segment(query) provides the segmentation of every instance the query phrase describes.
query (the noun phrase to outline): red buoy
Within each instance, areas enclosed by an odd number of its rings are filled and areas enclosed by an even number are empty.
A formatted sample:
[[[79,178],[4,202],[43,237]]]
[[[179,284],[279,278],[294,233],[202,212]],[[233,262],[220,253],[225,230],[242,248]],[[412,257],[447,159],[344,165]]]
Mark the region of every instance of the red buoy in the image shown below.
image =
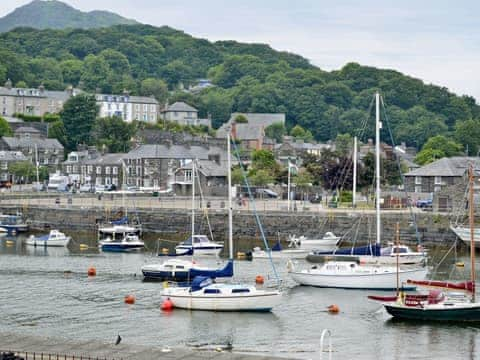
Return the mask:
[[[338,306],[339,305],[333,304],[327,307],[328,311],[328,312],[334,314],[338,314],[340,310]]]
[[[96,271],[95,267],[89,267],[87,271],[88,276],[96,276]]]
[[[264,277],[261,275],[257,275],[255,279],[256,284],[264,284]]]
[[[127,304],[133,304],[135,303],[135,299],[134,295],[128,294],[130,295],[125,296],[124,302]]]
[[[161,305],[161,310],[165,311],[169,311],[173,310],[174,306],[172,300],[171,302],[170,298],[165,299]]]

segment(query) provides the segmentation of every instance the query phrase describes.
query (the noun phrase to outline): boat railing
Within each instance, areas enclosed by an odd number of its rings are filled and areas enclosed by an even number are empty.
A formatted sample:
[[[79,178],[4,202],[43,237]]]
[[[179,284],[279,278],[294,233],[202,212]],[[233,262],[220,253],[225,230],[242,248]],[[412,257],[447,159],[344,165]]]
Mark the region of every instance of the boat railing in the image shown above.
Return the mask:
[[[320,343],[320,360],[324,359],[323,358],[323,354],[324,352],[328,352],[328,360],[331,360],[332,358],[332,350],[331,331],[328,329],[324,329],[321,334]],[[328,350],[326,350],[324,349],[324,345],[325,337],[328,337]]]

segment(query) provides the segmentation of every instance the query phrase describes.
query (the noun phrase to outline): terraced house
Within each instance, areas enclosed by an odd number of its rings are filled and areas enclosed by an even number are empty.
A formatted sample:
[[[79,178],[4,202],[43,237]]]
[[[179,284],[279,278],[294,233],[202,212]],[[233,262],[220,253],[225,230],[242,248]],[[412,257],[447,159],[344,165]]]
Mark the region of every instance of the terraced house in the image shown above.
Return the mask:
[[[96,101],[99,106],[99,116],[104,117],[117,116],[121,118],[126,122],[131,122],[135,120],[140,121],[154,123],[156,122],[159,116],[159,103],[154,97],[132,96],[125,90],[122,94],[118,95],[110,94],[95,94]]]

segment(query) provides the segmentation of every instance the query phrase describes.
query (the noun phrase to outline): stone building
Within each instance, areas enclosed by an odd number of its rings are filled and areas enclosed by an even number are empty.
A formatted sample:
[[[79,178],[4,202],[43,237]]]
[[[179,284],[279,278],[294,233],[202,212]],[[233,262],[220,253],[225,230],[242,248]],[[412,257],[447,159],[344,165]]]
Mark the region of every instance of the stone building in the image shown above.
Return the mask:
[[[303,140],[295,139],[290,136],[285,136],[283,139],[283,143],[275,145],[274,150],[276,159],[281,163],[287,167],[289,161],[295,164],[300,166],[302,163],[302,157],[308,154],[319,156],[321,155],[321,151],[325,149],[334,150],[334,145],[330,143],[323,144],[319,144],[304,142]]]
[[[64,91],[54,91],[46,90],[42,85],[37,88],[18,88],[12,87],[12,83],[8,79],[4,87],[0,87],[0,116],[12,116],[17,113],[21,114],[37,116],[42,116],[47,113],[57,113],[61,111],[65,102],[72,96],[74,96],[81,91],[73,88],[69,88]]]
[[[199,194],[198,186],[200,182],[202,192],[204,196],[227,196],[227,177],[228,175],[227,166],[218,162],[210,160],[196,160],[196,177],[195,184],[197,188],[196,192]],[[189,162],[188,164],[179,168],[175,171],[175,180],[173,183],[173,189],[176,195],[192,195],[192,167],[193,163]]]
[[[16,129],[13,137],[2,137],[0,141],[0,150],[20,151],[25,155],[27,159],[33,163],[38,159],[39,165],[48,167],[50,171],[55,171],[59,169],[64,157],[64,149],[62,144],[56,139],[48,138],[38,130],[34,128],[25,126],[27,127],[20,127]]]
[[[84,171],[90,179],[90,184],[94,184],[96,186],[105,186],[109,187],[113,184],[117,189],[121,189],[123,182],[124,160],[127,154],[123,153],[110,153],[112,154],[107,154],[88,160],[86,160],[82,166]]]
[[[154,97],[132,96],[126,91],[124,93],[119,95],[109,94],[96,94],[95,96],[97,104],[99,107],[99,116],[104,117],[117,116],[121,118],[126,122],[131,122],[135,120],[152,123],[156,123],[159,116],[159,103]]]
[[[62,163],[62,173],[69,176],[70,180],[75,184],[91,184],[91,176],[87,174],[86,161],[94,159],[100,157],[100,154],[95,147],[83,147],[81,145],[77,151],[70,152],[67,156],[67,160]]]
[[[165,108],[161,112],[161,118],[167,121],[179,123],[181,125],[195,125],[193,126],[203,125],[211,128],[211,119],[200,119],[198,116],[198,110],[195,108],[183,102],[176,102],[170,105],[167,104]]]
[[[28,161],[27,157],[20,151],[0,151],[0,182],[4,183],[6,182],[15,183],[17,180],[14,175],[10,173],[9,169],[11,164],[21,162]]]
[[[131,151],[125,156],[126,176],[128,185],[148,188],[163,189],[169,189],[175,181],[175,170],[185,165],[190,161],[194,159],[215,161],[219,163],[226,161],[226,153],[224,149],[219,147],[180,145],[176,145],[169,143],[163,144],[151,144],[141,145]]]

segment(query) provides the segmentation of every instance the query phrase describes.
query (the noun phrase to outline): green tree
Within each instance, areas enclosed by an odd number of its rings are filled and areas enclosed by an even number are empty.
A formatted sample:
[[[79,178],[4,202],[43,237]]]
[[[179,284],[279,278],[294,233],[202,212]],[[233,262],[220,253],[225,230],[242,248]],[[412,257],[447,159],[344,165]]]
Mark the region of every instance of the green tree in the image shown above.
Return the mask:
[[[66,146],[67,144],[67,137],[65,128],[63,122],[60,120],[53,122],[48,125],[48,137],[57,139],[62,145]]]
[[[34,178],[36,175],[36,169],[34,165],[29,161],[21,161],[17,162],[11,162],[8,166],[8,171],[17,179],[21,180],[26,183],[30,183],[30,180]]]
[[[252,168],[257,169],[270,170],[274,170],[278,166],[275,159],[273,152],[268,150],[260,149],[262,150],[254,150],[252,153]]]
[[[457,122],[454,135],[457,141],[463,145],[468,156],[469,155],[476,156],[478,153],[480,145],[480,119],[469,119],[469,120]]]
[[[416,158],[416,162],[421,165],[429,163],[444,157],[449,157],[461,154],[462,145],[441,135],[436,136],[432,137],[424,144],[421,151],[417,154]]]
[[[96,143],[98,147],[106,146],[109,152],[115,153],[122,152],[127,152],[130,148],[130,142],[132,137],[135,133],[135,125],[131,123],[126,123],[119,117],[114,116],[112,117],[105,117],[96,119],[93,132]]]
[[[93,144],[92,133],[93,128],[98,111],[95,96],[91,95],[85,95],[82,94],[69,98],[65,103],[60,115],[62,121],[65,129],[66,139],[66,145],[67,151],[71,151],[75,150],[78,144]]]
[[[305,142],[309,142],[313,141],[313,137],[312,133],[308,130],[306,130],[302,127],[299,125],[295,125],[290,131],[290,135],[297,139],[304,140]]]
[[[2,117],[0,117],[0,137],[7,136],[12,136],[13,134],[13,133],[7,121]]]
[[[427,148],[428,149],[423,149],[417,154],[415,158],[415,162],[420,165],[424,165],[435,161],[441,158],[445,157],[445,153],[439,149]]]
[[[248,176],[250,184],[256,186],[265,186],[274,182],[274,178],[269,171],[262,169],[260,169],[255,171],[250,175]]]
[[[234,122],[237,123],[248,123],[248,120],[246,116],[242,114],[239,114],[235,117]]]
[[[165,103],[168,96],[168,89],[167,85],[163,80],[152,78],[148,78],[141,81],[140,91],[141,95],[145,96],[149,96],[153,95],[161,105]]]
[[[335,145],[336,151],[339,155],[343,157],[347,157],[350,156],[353,148],[353,139],[351,135],[349,134],[338,134],[335,140]]]
[[[284,124],[282,123],[275,123],[265,128],[265,135],[270,138],[276,140],[277,144],[283,142],[283,136],[286,135],[287,131]]]
[[[96,56],[91,54],[87,56],[84,60],[83,65],[83,69],[81,79],[86,89],[90,91],[94,91],[98,88],[102,91],[106,92],[110,92],[112,84],[110,82],[112,72],[107,62],[104,58],[100,56]]]

